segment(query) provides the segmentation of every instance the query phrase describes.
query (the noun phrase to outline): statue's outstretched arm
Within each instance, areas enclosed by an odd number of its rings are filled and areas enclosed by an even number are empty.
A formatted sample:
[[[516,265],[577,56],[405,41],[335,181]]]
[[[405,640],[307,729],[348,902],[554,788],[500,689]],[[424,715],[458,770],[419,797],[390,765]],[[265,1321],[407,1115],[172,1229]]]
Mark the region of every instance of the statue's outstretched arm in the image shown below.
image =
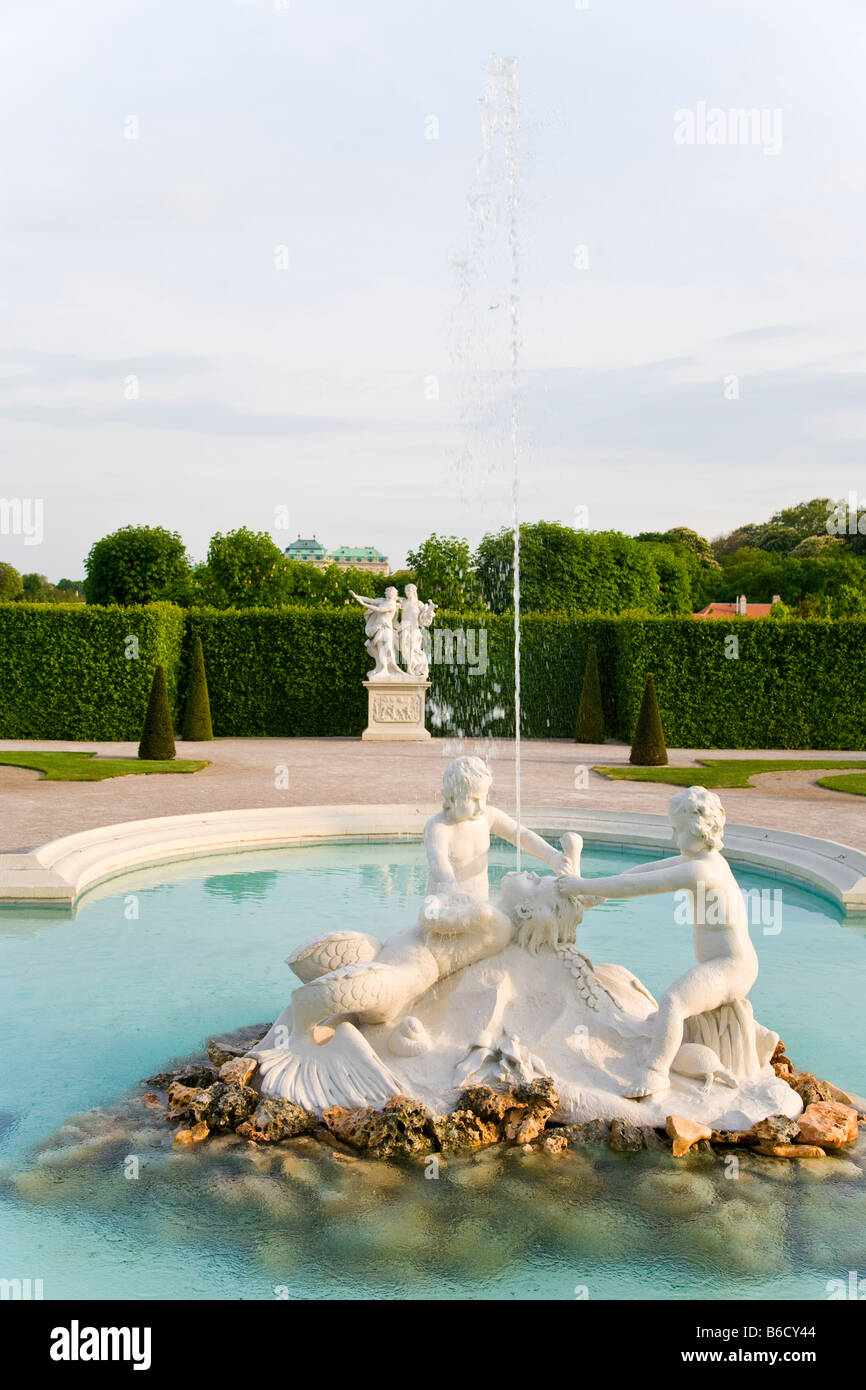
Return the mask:
[[[525,826],[520,826],[520,848],[536,858],[541,860],[557,870],[563,867],[563,855],[540,836]],[[491,833],[498,835],[513,845],[517,846],[518,827],[516,822],[504,812],[494,807],[490,807],[488,816]]]
[[[655,862],[618,875],[601,877],[585,878],[567,874],[560,877],[558,883],[560,891],[570,896],[601,896],[605,898],[628,898],[694,888],[696,880],[695,866],[682,860],[660,866]]]

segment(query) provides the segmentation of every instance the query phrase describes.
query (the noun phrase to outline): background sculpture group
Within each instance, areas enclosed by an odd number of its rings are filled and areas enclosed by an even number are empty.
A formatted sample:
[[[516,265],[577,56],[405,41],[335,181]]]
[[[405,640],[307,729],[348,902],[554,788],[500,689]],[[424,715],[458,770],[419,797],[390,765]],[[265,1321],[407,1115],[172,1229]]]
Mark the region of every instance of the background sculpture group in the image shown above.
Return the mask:
[[[424,649],[424,632],[431,626],[437,606],[430,601],[420,601],[415,584],[407,584],[402,599],[394,586],[387,587],[383,597],[367,597],[351,591],[352,595],[365,609],[366,648],[374,662],[374,669],[367,674],[370,681],[404,679],[406,675],[425,681],[429,673],[429,661]],[[398,651],[404,670],[398,665]]]

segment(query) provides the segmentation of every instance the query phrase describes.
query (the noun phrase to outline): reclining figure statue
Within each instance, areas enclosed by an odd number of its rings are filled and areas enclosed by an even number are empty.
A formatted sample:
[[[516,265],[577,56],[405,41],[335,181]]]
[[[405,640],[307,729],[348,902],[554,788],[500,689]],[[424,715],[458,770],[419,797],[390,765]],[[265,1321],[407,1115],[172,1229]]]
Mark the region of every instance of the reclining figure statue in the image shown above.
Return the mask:
[[[404,1024],[389,1045],[400,1055],[407,1055],[406,1038],[413,1035],[407,1009],[433,985],[472,964],[497,954],[515,941],[531,949],[541,940],[566,944],[574,942],[584,907],[579,900],[558,893],[556,877],[525,872],[506,874],[497,903],[462,894],[426,897],[417,924],[381,943],[371,935],[353,931],[338,932],[300,946],[286,960],[303,984],[294,991],[291,1002],[253,1052],[259,1063],[259,1083],[263,1094],[283,1096],[318,1112],[334,1104],[352,1107],[381,1103],[400,1091],[400,1084],[354,1024]],[[571,863],[579,865],[580,836],[562,836]]]

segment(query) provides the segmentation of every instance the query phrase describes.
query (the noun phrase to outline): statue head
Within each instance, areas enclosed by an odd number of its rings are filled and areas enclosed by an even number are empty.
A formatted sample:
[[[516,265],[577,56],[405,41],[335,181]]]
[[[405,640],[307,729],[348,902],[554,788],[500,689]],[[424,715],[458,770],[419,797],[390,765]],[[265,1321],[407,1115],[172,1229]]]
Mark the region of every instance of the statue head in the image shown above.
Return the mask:
[[[511,920],[516,930],[516,944],[536,955],[543,946],[552,948],[575,943],[577,925],[582,920],[583,909],[580,902],[559,892],[556,878],[550,875],[540,876],[530,870],[505,874],[500,891],[499,906]]]
[[[412,599],[417,599],[417,588],[415,584],[410,583],[405,585],[404,592],[406,597]]]
[[[479,819],[485,813],[487,798],[492,780],[492,776],[487,766],[481,758],[474,756],[462,756],[450,761],[443,778],[443,809],[457,820]]]
[[[391,600],[396,598],[398,594],[397,588],[393,586],[387,586],[384,592],[384,598]]]
[[[669,802],[669,814],[677,845],[685,854],[696,854],[706,850],[718,850],[722,847],[725,813],[720,798],[712,791],[700,786],[693,786],[674,795]]]

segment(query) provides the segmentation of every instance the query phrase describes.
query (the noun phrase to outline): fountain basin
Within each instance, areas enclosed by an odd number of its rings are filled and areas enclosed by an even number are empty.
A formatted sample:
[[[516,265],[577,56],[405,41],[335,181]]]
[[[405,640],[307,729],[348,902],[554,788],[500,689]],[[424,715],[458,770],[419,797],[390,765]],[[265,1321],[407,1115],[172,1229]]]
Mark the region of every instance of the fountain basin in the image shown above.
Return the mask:
[[[102,884],[82,898],[75,918],[33,904],[0,912],[0,961],[10,1001],[0,1024],[8,1055],[28,1060],[4,1076],[0,1228],[9,1267],[45,1277],[45,1297],[274,1297],[274,1287],[287,1287],[292,1297],[574,1298],[575,1284],[588,1285],[593,1297],[826,1297],[827,1281],[861,1265],[866,1209],[862,1151],[808,1165],[745,1157],[738,1182],[729,1180],[717,1155],[616,1154],[601,1144],[564,1157],[493,1153],[448,1163],[436,1183],[420,1167],[399,1168],[379,1161],[336,1162],[323,1146],[293,1141],[253,1160],[246,1144],[217,1138],[191,1153],[172,1153],[172,1131],[143,1117],[134,1145],[112,1133],[108,1108],[89,1147],[31,1163],[31,1146],[54,1135],[73,1112],[108,1106],[170,1060],[199,1050],[206,1036],[278,1014],[292,980],[281,958],[307,937],[343,923],[348,902],[357,928],[382,933],[412,920],[424,891],[427,870],[417,843],[355,838],[349,843],[309,844],[140,869]],[[736,870],[743,888],[782,894],[782,930],[751,929],[763,970],[752,994],[756,1015],[780,1032],[795,1063],[860,1092],[866,1027],[861,1009],[864,935],[829,898],[777,874],[745,866]],[[603,905],[586,915],[578,944],[594,961],[621,960],[657,993],[690,957],[690,929],[671,927],[670,906],[657,899]],[[645,842],[639,850],[588,844],[583,863],[590,874],[623,869],[648,856]],[[497,844],[491,854],[491,888],[513,864],[513,850]],[[123,1173],[130,1152],[141,1160],[137,1181]]]
[[[227,853],[338,840],[421,839],[426,820],[439,809],[433,803],[409,803],[261,808],[145,819],[101,827],[66,836],[26,853],[0,855],[0,903],[37,903],[71,909],[85,892],[130,870]],[[782,874],[826,894],[851,918],[866,918],[866,854],[856,848],[822,838],[730,822],[726,829],[725,854],[733,862]],[[673,851],[669,820],[665,816],[638,812],[529,807],[521,812],[524,825],[556,835],[567,829],[578,830],[588,843]]]

